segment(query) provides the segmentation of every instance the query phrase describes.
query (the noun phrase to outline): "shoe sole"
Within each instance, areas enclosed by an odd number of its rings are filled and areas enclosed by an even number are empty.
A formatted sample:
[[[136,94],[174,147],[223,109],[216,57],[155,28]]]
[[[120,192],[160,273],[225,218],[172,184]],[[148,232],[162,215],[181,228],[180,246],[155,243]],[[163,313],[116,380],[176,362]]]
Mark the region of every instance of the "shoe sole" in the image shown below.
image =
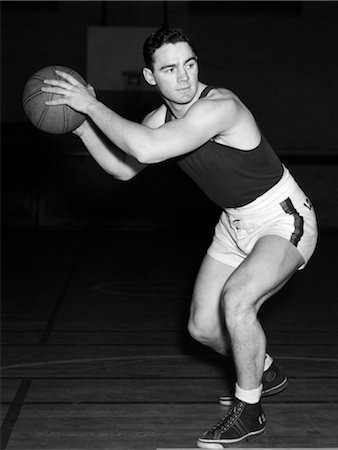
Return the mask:
[[[235,444],[241,442],[246,442],[254,439],[257,438],[263,434],[265,433],[266,427],[264,427],[264,428],[255,432],[250,433],[238,439],[225,440],[221,440],[217,442],[214,442],[210,440],[206,440],[200,439],[197,442],[197,447],[199,448],[203,448],[217,450],[225,448],[230,444]]]
[[[287,388],[288,384],[288,380],[287,378],[283,378],[285,379],[278,385],[272,388],[268,389],[263,392],[262,393],[262,397],[266,397],[275,395],[281,392]]]
[[[262,397],[267,397],[275,395],[281,392],[287,388],[288,384],[288,379],[286,378],[278,385],[273,387],[262,392]],[[220,397],[219,402],[220,405],[225,406],[230,406],[233,402],[233,397],[223,397],[225,398]]]

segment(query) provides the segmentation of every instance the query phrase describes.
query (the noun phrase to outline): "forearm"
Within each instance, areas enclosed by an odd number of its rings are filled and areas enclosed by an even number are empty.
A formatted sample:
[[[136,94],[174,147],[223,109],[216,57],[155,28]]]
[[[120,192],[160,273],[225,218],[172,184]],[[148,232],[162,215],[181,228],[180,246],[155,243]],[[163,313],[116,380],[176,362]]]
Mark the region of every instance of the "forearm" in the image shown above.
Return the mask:
[[[191,152],[219,134],[228,130],[229,118],[234,116],[232,109],[237,109],[234,101],[203,101],[197,102],[189,108],[188,112],[178,119],[167,122],[154,128],[125,119],[95,99],[89,104],[86,112],[107,137],[121,150],[144,164],[155,164]]]
[[[59,94],[58,98],[46,101],[46,105],[50,106],[57,105],[66,105],[89,116],[96,125],[110,141],[125,153],[142,164],[153,164],[186,154],[198,148],[209,140],[220,134],[225,135],[239,124],[237,109],[244,110],[238,107],[238,102],[233,98],[223,98],[215,100],[202,99],[195,102],[182,117],[154,127],[130,121],[122,117],[97,100],[92,90],[79,82],[69,74],[57,70],[56,73],[67,81],[53,80],[44,80],[47,86],[40,89],[44,92]],[[111,172],[111,164],[107,164],[106,157],[110,162],[113,158],[105,152],[99,159],[99,163]],[[91,142],[85,142],[91,148]],[[93,157],[99,157],[95,152]]]
[[[84,85],[69,74],[57,70],[56,73],[64,79],[62,80],[44,80],[45,85],[41,89],[42,92],[46,92],[58,94],[57,98],[53,98],[44,103],[49,106],[67,105],[77,111],[87,115],[108,138],[114,144],[126,154],[129,155],[142,163],[148,163],[149,150],[154,148],[152,138],[151,140],[152,132],[149,127],[127,120],[120,116],[100,102],[96,98],[93,88]]]
[[[152,130],[146,126],[129,120],[122,117],[98,101],[96,101],[89,105],[87,113],[92,120],[108,138],[112,142],[125,153],[142,163],[152,147]]]
[[[117,179],[125,181],[130,179],[145,167],[134,158],[124,153],[113,145],[88,119],[73,133],[79,136],[88,151],[98,164],[108,173]]]

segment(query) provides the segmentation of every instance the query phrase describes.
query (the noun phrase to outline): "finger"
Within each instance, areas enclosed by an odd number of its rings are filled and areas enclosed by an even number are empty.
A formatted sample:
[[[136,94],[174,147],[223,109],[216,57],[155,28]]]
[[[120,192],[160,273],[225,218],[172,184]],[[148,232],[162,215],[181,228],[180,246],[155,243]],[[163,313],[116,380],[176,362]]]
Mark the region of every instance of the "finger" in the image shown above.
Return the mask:
[[[41,87],[40,91],[50,93],[63,95],[65,96],[69,94],[69,91],[66,89],[59,87]]]
[[[96,95],[94,87],[92,85],[89,84],[88,83],[87,88],[90,92],[92,95],[96,97]]]
[[[65,72],[59,70],[55,70],[55,73],[60,76],[64,78],[66,80],[71,84],[75,86],[81,85],[81,83],[71,75]]]
[[[60,98],[52,100],[46,101],[45,100],[45,104],[49,106],[62,105],[67,105],[68,103],[67,99],[64,97],[60,97]]]
[[[44,82],[42,83],[47,84],[53,86],[60,87],[64,89],[71,89],[72,87],[72,85],[65,81],[56,80],[52,79],[47,79],[42,81]]]

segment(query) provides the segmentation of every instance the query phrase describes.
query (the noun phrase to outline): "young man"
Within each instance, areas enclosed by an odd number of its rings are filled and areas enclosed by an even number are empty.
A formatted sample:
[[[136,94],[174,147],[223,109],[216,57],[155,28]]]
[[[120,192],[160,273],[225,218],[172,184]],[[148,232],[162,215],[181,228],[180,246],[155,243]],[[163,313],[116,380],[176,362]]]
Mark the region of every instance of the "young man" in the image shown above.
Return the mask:
[[[278,393],[286,387],[287,379],[266,352],[266,338],[257,317],[261,305],[282,287],[297,270],[304,268],[315,248],[317,236],[316,218],[311,203],[267,142],[249,110],[235,94],[224,88],[209,87],[199,81],[197,57],[193,45],[180,30],[161,28],[150,35],[144,45],[145,67],[143,71],[146,82],[156,87],[164,102],[159,108],[147,115],[142,124],[135,123],[123,118],[97,100],[92,86],[83,86],[70,75],[60,72],[64,81],[46,80],[44,91],[61,94],[62,98],[46,103],[50,105],[65,104],[87,115],[89,119],[75,131],[94,158],[109,173],[121,180],[129,180],[148,165],[176,157],[179,165],[223,211],[215,230],[214,238],[201,265],[196,281],[191,307],[189,330],[194,338],[224,355],[231,349],[237,374],[234,397],[221,397],[221,403],[232,404],[228,414],[215,426],[198,440],[198,446],[208,448],[222,448],[223,444],[236,443],[264,432],[266,421],[260,401],[262,396]],[[97,128],[107,136],[112,145],[100,137]],[[224,324],[229,338],[228,344],[224,334]]]

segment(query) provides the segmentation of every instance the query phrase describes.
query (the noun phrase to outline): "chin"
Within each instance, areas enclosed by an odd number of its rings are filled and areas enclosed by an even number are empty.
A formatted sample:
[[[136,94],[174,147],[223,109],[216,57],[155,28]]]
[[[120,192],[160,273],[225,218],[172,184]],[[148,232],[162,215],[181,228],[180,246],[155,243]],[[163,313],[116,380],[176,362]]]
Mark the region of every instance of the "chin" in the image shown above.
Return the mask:
[[[185,104],[189,103],[194,99],[196,92],[191,88],[184,90],[179,92],[179,95],[177,95],[177,101],[180,103]]]
[[[188,104],[194,99],[197,92],[197,91],[198,90],[193,87],[189,87],[189,88],[182,90],[177,90],[169,92],[161,92],[160,88],[158,90],[161,96],[168,100],[169,101],[179,104],[183,105]]]

